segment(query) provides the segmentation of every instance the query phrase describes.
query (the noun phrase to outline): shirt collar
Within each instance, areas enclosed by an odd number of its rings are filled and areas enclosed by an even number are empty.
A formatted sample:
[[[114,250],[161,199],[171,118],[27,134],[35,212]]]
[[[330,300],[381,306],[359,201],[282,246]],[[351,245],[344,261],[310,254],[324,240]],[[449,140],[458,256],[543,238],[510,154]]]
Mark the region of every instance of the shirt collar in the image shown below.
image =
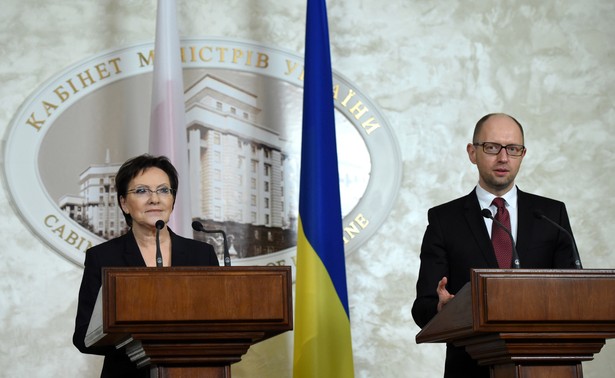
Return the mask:
[[[491,205],[493,199],[497,197],[493,194],[483,189],[480,185],[476,185],[476,193],[481,209],[490,208],[496,208]],[[514,186],[506,193],[500,197],[504,199],[508,208],[516,209],[518,193],[516,185],[512,185]]]

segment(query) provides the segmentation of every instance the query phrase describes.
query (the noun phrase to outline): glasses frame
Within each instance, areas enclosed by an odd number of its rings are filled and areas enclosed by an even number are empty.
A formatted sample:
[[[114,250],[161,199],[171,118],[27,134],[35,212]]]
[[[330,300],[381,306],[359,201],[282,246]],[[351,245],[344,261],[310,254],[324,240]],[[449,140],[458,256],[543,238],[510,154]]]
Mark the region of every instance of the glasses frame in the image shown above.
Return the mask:
[[[505,150],[507,155],[510,156],[515,157],[519,157],[523,156],[524,152],[525,152],[526,148],[524,145],[518,144],[513,144],[503,145],[498,143],[492,142],[484,142],[480,143],[476,142],[478,143],[473,143],[473,146],[481,146],[483,151],[483,152],[489,155],[498,155],[501,151],[503,149]],[[485,149],[485,145],[499,146],[499,150],[495,153],[491,152],[489,152]],[[508,147],[520,147],[520,152],[518,155],[512,154],[509,152]]]
[[[169,196],[173,196],[175,193],[175,189],[166,186],[162,187],[153,190],[148,187],[139,187],[132,189],[126,191],[127,194],[133,194],[139,197],[147,198],[151,197],[154,193],[159,196],[164,197]],[[141,193],[136,191],[143,190],[146,192]],[[168,193],[163,192],[168,190]]]

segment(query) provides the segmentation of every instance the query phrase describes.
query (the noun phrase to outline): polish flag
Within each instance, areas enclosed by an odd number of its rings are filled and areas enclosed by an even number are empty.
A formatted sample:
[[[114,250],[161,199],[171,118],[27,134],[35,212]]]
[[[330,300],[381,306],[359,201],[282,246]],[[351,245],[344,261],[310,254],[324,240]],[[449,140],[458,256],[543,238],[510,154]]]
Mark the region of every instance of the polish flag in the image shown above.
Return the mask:
[[[190,206],[190,190],[188,170],[188,153],[185,114],[184,90],[176,5],[175,0],[158,0],[154,57],[152,96],[149,145],[149,153],[156,156],[163,155],[168,157],[179,173],[179,187],[176,196],[175,207],[169,222],[169,226],[175,233],[187,237],[192,237]]]

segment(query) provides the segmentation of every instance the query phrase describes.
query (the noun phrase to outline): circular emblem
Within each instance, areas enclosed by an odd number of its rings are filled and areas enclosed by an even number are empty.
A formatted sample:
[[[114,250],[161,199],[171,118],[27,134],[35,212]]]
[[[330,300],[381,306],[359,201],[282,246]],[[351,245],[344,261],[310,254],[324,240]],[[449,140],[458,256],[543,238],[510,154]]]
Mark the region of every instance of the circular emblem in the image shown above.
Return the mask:
[[[220,38],[182,40],[182,53],[186,111],[186,135],[191,152],[189,184],[197,193],[192,218],[227,229],[235,265],[294,264],[299,180],[303,74],[303,58],[288,51],[251,42]],[[13,118],[5,136],[4,178],[16,211],[39,238],[72,262],[82,265],[86,249],[124,232],[125,227],[114,190],[114,174],[122,163],[130,157],[147,152],[148,143],[154,44],[147,43],[105,52],[69,67],[42,85],[22,105]],[[379,228],[389,213],[401,183],[401,161],[398,145],[386,120],[373,102],[348,80],[334,71],[333,76],[343,222],[343,237],[347,254],[359,247]],[[253,175],[255,167],[265,174]]]

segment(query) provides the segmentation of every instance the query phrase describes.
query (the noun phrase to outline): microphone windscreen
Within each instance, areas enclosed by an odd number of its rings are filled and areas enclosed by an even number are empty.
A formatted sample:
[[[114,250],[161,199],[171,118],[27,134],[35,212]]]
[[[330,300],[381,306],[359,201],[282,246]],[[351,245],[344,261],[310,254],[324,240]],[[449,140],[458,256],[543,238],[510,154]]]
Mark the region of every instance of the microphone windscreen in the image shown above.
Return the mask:
[[[165,222],[162,220],[158,220],[155,225],[155,226],[158,230],[162,230],[160,229],[164,228]]]
[[[491,219],[493,218],[493,216],[490,210],[485,208],[486,209],[482,209],[481,212],[482,216],[486,218]]]
[[[192,224],[192,226],[193,230],[198,231],[202,231],[203,229],[203,227],[201,223],[197,221],[193,221]]]

